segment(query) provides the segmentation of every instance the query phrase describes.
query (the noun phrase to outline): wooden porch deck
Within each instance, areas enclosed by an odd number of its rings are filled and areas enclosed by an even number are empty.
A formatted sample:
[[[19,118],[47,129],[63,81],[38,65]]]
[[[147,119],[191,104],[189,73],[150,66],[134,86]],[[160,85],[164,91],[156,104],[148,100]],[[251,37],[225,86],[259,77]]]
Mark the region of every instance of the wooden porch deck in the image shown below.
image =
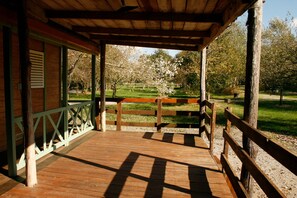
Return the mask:
[[[192,135],[149,133],[125,132],[90,132],[80,140],[61,150],[54,152],[52,156],[43,161],[38,164],[38,179],[39,183],[33,188],[27,188],[23,184],[13,181],[1,182],[0,194],[5,197],[122,197],[233,197],[222,173],[218,171],[218,167],[210,155],[205,143],[201,138]],[[4,185],[14,186],[12,188]]]

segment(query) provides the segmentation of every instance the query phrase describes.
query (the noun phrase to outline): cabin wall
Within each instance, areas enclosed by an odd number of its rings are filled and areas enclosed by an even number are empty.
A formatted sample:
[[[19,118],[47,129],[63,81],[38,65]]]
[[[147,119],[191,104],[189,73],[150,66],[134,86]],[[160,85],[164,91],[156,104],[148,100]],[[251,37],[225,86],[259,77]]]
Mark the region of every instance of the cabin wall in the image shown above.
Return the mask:
[[[48,43],[41,40],[37,40],[33,38],[29,38],[29,49],[44,52],[44,74],[45,88],[32,88],[32,107],[33,113],[41,112],[46,110],[55,109],[60,107],[61,93],[60,69],[61,65],[61,47],[59,46]],[[19,51],[18,38],[17,33],[12,33],[12,70],[13,92],[14,112],[14,116],[17,117],[21,116],[22,112],[21,105],[21,92],[20,88],[21,84],[21,76],[19,62]],[[6,139],[5,116],[5,102],[4,81],[3,76],[5,75],[3,71],[3,42],[2,31],[0,28],[0,108],[0,152],[5,151],[6,149]],[[35,134],[36,138],[41,137],[43,133],[42,120],[39,125]],[[20,135],[21,131],[16,127],[16,132],[15,130],[18,145],[22,144],[22,139]],[[47,132],[53,131],[53,128],[48,121],[47,124]],[[58,115],[54,115],[52,119],[57,120]]]
[[[6,147],[6,133],[5,128],[6,130],[5,123],[5,101],[4,96],[5,98],[4,92],[5,94],[4,88],[4,84],[3,59],[3,33],[1,29],[0,30],[0,151],[5,149]]]

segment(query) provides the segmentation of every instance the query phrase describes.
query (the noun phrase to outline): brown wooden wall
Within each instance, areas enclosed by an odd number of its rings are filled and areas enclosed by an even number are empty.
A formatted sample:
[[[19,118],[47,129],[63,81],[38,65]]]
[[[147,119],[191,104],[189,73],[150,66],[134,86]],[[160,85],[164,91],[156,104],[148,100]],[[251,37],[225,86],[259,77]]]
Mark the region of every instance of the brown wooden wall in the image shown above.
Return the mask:
[[[4,80],[3,63],[3,34],[1,29],[0,31],[0,151],[4,149],[6,146],[6,140],[5,123],[5,115],[4,90]]]
[[[32,89],[32,97],[33,111],[34,113],[39,112],[46,110],[58,108],[60,107],[60,96],[61,92],[60,89],[61,85],[60,78],[60,47],[31,38],[30,37],[29,44],[30,49],[38,51],[45,52],[45,88],[36,88]],[[21,95],[19,87],[21,81],[20,77],[19,60],[18,41],[17,34],[13,33],[12,37],[12,41],[13,79],[14,109],[15,118],[21,116]],[[3,43],[2,30],[0,30],[0,152],[6,149],[6,142],[5,119],[4,86],[3,73]],[[40,136],[42,133],[42,121],[38,128],[36,136]],[[49,131],[53,127],[48,126]],[[19,133],[18,129],[15,133]],[[17,142],[21,144],[21,141]]]

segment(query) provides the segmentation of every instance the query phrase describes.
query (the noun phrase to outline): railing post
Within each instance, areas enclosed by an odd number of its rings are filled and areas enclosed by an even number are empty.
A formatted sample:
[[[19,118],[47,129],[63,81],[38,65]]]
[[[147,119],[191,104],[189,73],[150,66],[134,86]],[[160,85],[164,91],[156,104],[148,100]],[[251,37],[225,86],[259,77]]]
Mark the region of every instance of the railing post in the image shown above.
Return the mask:
[[[100,104],[100,115],[101,127],[101,131],[104,132],[106,131],[106,109],[105,104],[106,100],[105,91],[106,86],[105,75],[105,62],[106,44],[104,43],[100,43],[100,81],[101,85],[100,90],[100,99],[101,97]]]
[[[228,160],[228,154],[229,146],[226,140],[224,138],[224,144],[223,153],[226,157]],[[227,119],[225,128],[224,131],[225,129],[227,133],[230,134],[231,128],[231,121]],[[225,108],[230,111],[228,112],[232,112],[232,108],[230,107]]]
[[[158,98],[157,101],[157,132],[161,132],[162,116],[162,99]]]
[[[211,120],[211,124],[210,128],[211,126],[210,130],[211,128],[210,141],[210,151],[212,155],[213,153],[214,137],[215,133],[216,121],[216,108],[215,103],[212,103],[211,109],[212,113]]]
[[[100,110],[99,101],[102,99],[98,98],[95,98],[95,106],[94,104],[95,112],[95,116],[96,120],[95,123],[96,121],[95,125],[95,129],[98,130],[100,129]]]
[[[117,131],[121,131],[121,121],[122,117],[121,119],[122,115],[122,103],[120,100],[117,104],[117,128],[116,126]]]
[[[206,111],[205,101],[206,99],[206,48],[205,48],[201,51],[201,55],[200,72],[200,117],[199,121],[200,125],[199,130],[199,135],[200,137],[205,130],[205,115],[204,115]]]

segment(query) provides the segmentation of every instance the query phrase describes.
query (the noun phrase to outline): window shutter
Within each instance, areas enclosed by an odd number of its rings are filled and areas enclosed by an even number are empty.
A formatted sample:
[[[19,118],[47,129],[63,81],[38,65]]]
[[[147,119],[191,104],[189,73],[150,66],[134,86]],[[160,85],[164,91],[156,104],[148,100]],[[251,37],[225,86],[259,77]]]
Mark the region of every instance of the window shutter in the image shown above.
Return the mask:
[[[31,71],[31,88],[44,88],[44,53],[42,52],[31,50],[30,51]]]

